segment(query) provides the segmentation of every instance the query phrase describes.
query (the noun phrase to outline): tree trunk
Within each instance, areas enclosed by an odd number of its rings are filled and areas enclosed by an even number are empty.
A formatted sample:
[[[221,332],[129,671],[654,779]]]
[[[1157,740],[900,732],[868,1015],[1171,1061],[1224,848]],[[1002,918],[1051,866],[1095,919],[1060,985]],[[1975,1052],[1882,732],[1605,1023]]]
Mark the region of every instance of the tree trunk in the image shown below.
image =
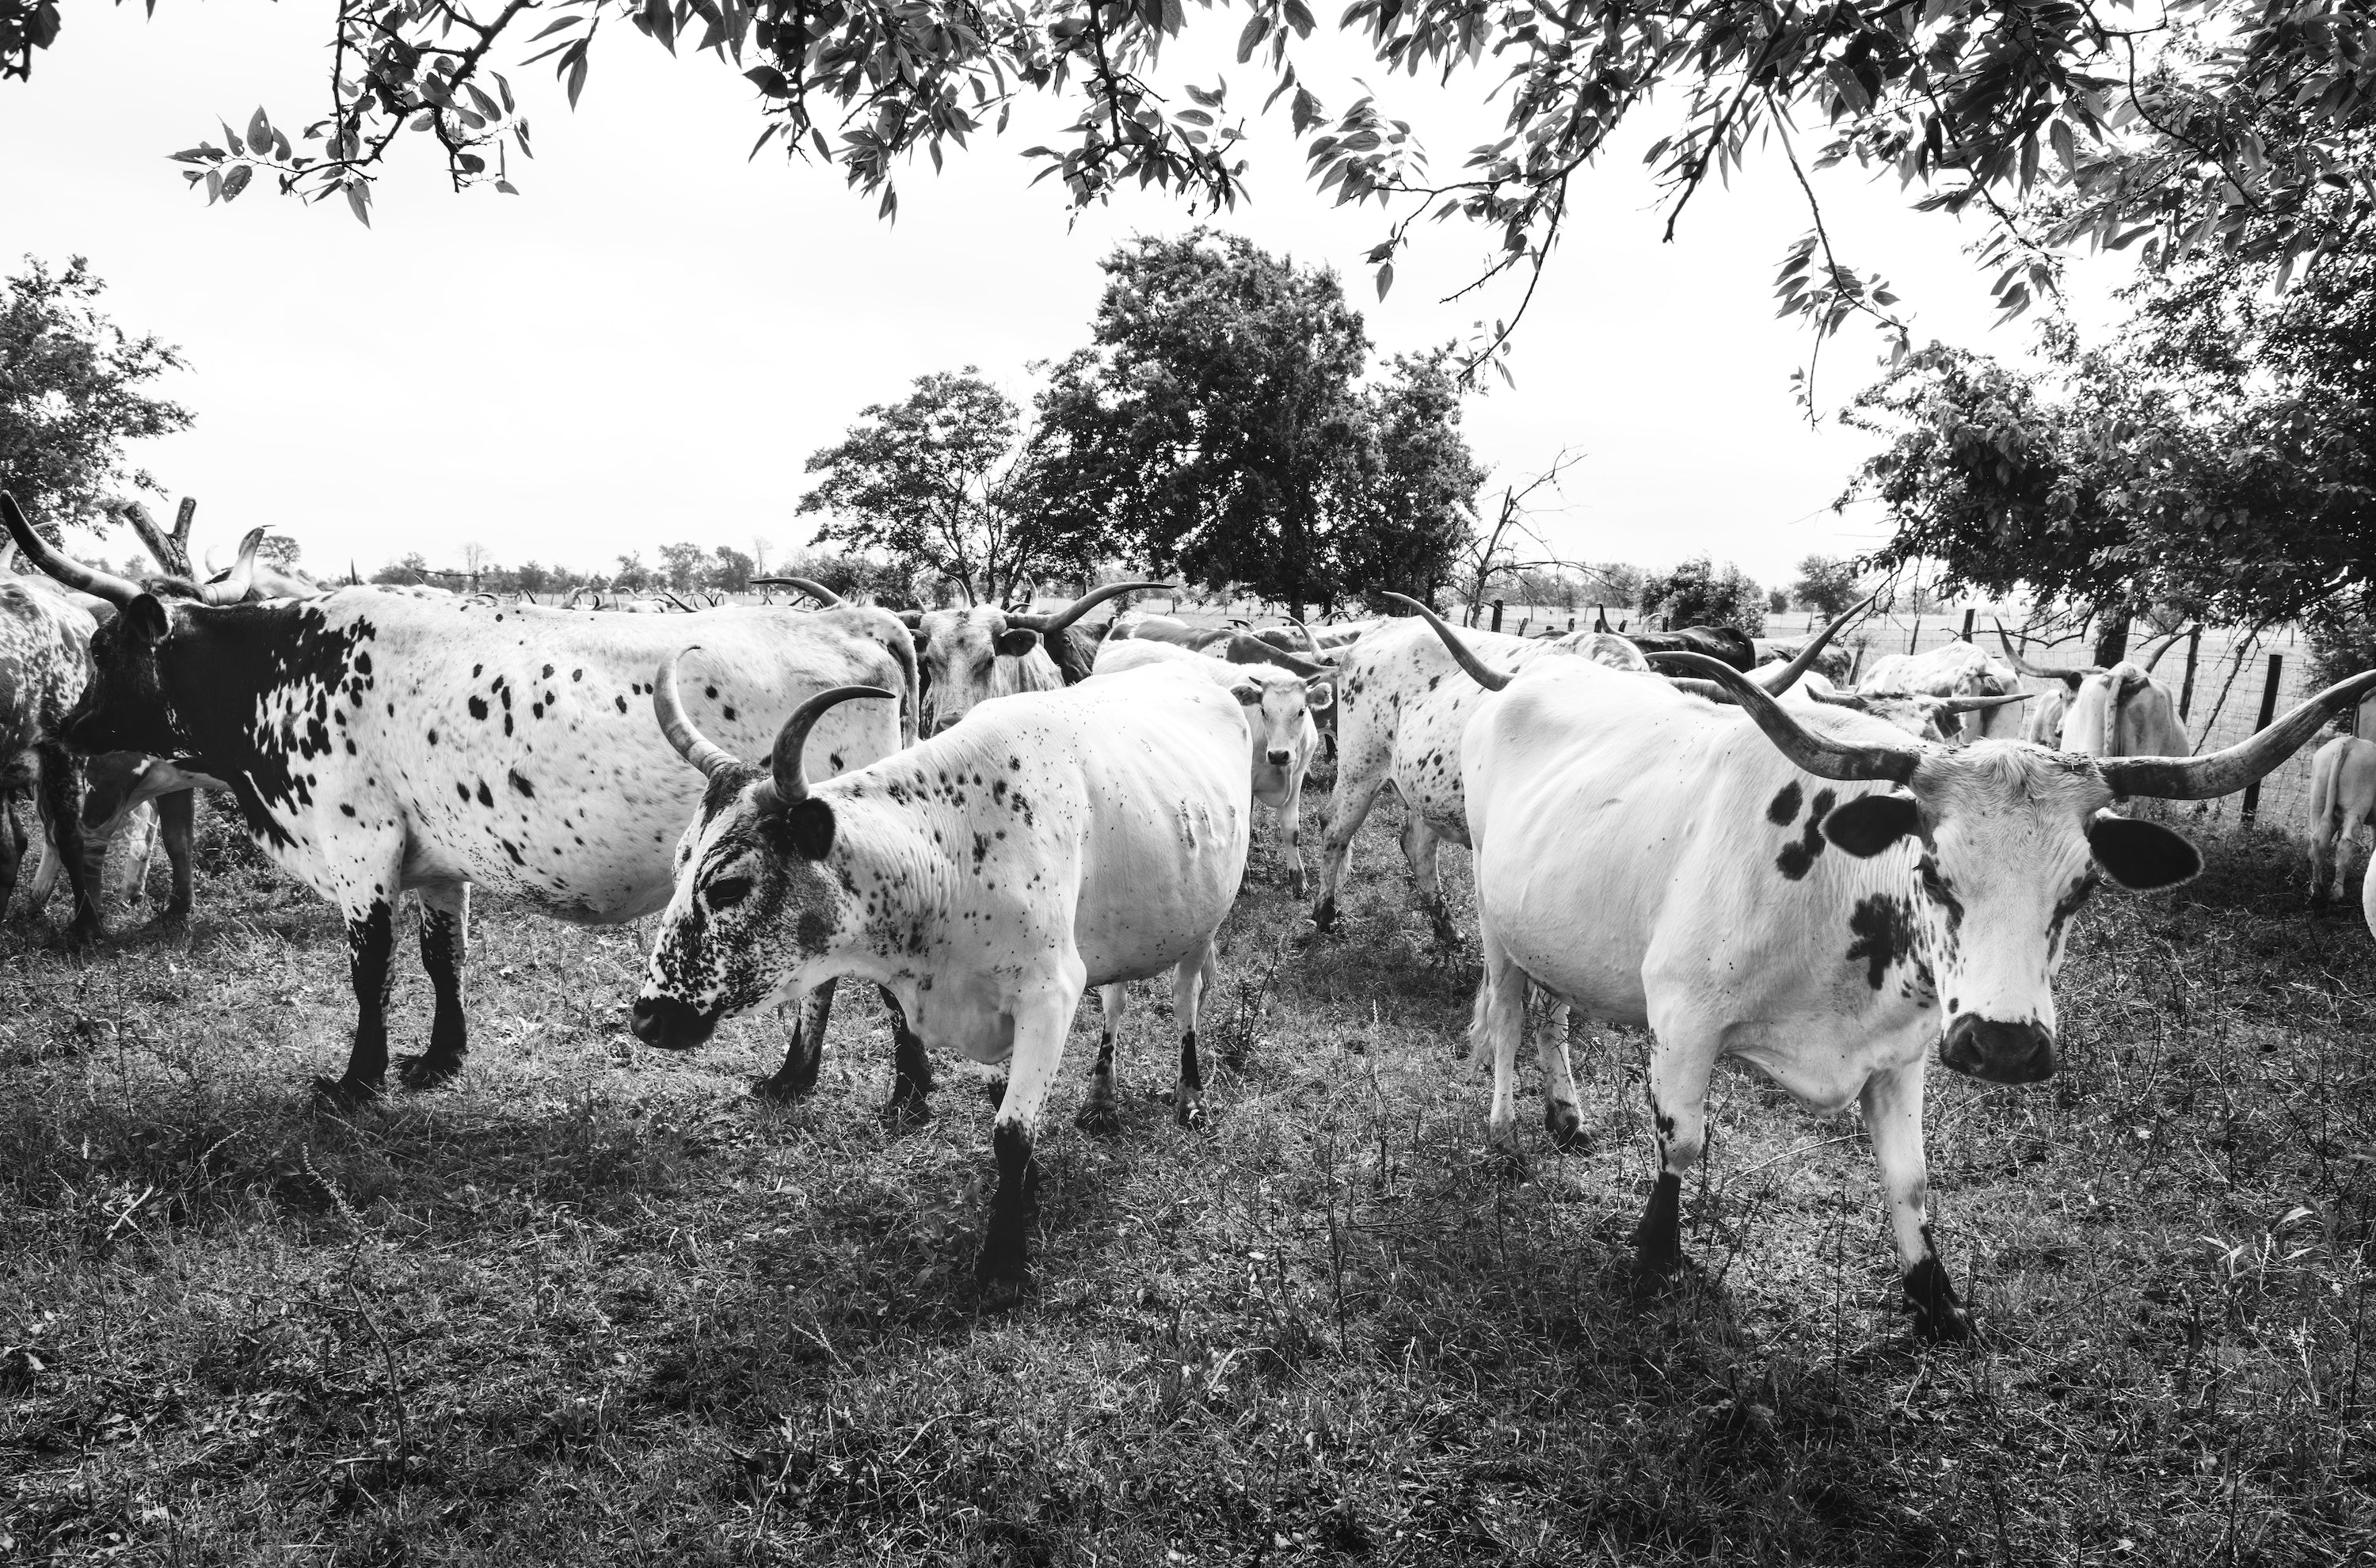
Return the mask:
[[[2118,663],[2126,657],[2131,606],[2123,601],[2100,605],[2097,610],[2098,626],[2093,659],[2097,664],[2108,668]]]

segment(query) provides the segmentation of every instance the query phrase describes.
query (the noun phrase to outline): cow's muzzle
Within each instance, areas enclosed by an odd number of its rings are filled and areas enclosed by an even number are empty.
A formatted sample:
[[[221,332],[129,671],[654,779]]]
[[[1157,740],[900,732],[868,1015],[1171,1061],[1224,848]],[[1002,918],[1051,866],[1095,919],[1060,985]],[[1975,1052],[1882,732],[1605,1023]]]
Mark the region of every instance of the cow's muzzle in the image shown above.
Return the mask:
[[[1985,1082],[2008,1085],[2040,1082],[2053,1075],[2058,1064],[2053,1034],[2033,1021],[2007,1022],[1965,1014],[1954,1018],[1947,1028],[1940,1058],[1946,1067]]]
[[[1266,751],[1266,760],[1270,766],[1283,767],[1287,766],[1290,759],[1289,751],[1279,749]]]
[[[637,998],[633,1011],[632,1030],[637,1039],[647,1044],[664,1049],[680,1050],[694,1048],[705,1042],[715,1028],[719,1014],[713,1012],[706,1013],[677,998],[662,995],[644,995]]]

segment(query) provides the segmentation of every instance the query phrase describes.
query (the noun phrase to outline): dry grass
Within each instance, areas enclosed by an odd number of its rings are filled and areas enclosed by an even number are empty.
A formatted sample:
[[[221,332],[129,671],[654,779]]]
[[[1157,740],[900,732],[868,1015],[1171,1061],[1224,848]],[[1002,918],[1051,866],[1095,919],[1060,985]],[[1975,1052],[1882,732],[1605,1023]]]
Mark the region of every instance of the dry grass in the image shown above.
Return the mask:
[[[1087,1052],[1053,1106],[1036,1294],[1012,1312],[982,1313],[968,1281],[986,1197],[988,1107],[953,1070],[922,1132],[884,1126],[889,1048],[870,1003],[845,992],[819,1097],[788,1112],[743,1098],[780,1036],[752,1023],[690,1060],[639,1052],[621,1028],[646,933],[580,932],[486,909],[470,968],[476,1052],[463,1085],[340,1123],[304,1111],[301,1086],[341,1059],[350,1014],[341,940],[327,909],[212,836],[194,948],[127,942],[82,963],[17,929],[0,980],[0,1562],[2316,1562],[2365,1557],[2376,1540],[2364,1326],[2376,1094],[2365,1058],[2376,956],[2356,919],[2303,912],[2291,848],[2268,837],[2216,840],[2211,876],[2178,899],[2102,898],[2083,922],[2062,985],[2071,1070],[2041,1089],[1999,1092],[1934,1075],[1930,1148],[1949,1258],[1988,1326],[1981,1348],[1931,1352],[1907,1341],[1869,1157],[1852,1117],[1818,1122],[1746,1074],[1720,1079],[1710,1167],[1685,1204],[1692,1274],[1637,1299],[1623,1242],[1649,1185],[1637,1039],[1578,1040],[1591,1152],[1535,1150],[1529,1180],[1503,1187],[1481,1158],[1485,1085],[1457,1050],[1471,974],[1428,961],[1383,808],[1368,832],[1341,935],[1304,949],[1277,865],[1258,849],[1208,1026],[1242,1061],[1211,1074],[1212,1131],[1183,1134],[1146,1090],[1169,1080],[1159,987],[1134,1012],[1122,1136],[1094,1141],[1069,1129]],[[426,1035],[429,999],[410,953],[399,965],[398,1041]]]

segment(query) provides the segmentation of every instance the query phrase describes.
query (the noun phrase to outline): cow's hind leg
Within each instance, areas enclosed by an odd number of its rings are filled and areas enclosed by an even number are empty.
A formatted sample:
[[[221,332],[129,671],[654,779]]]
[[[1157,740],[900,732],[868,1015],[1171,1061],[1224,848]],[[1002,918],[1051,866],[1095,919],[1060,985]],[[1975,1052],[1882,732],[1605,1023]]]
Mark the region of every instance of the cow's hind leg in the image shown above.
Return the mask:
[[[70,946],[82,946],[103,933],[96,902],[97,890],[86,852],[81,818],[83,772],[79,759],[59,743],[47,743],[39,748],[42,800],[45,826],[69,884],[75,913],[65,937]]]
[[[1548,1005],[1538,1028],[1537,1040],[1538,1065],[1543,1083],[1545,1128],[1553,1147],[1567,1152],[1584,1147],[1583,1122],[1568,1048],[1571,1008],[1565,999],[1545,991]]]
[[[403,1057],[398,1062],[398,1079],[407,1089],[423,1090],[444,1086],[461,1072],[468,1049],[464,979],[468,942],[469,886],[465,882],[425,885],[419,890],[423,909],[419,941],[422,966],[431,981],[434,997],[434,1013],[429,1046],[424,1052]]]
[[[1524,1171],[1524,1157],[1518,1146],[1515,1122],[1515,1061],[1523,1030],[1527,976],[1492,939],[1490,932],[1484,934],[1482,969],[1472,1014],[1472,1050],[1482,1047],[1488,1055],[1494,1081],[1488,1120],[1487,1147],[1490,1160],[1512,1177]]]
[[[348,1066],[340,1079],[315,1077],[316,1099],[332,1111],[350,1111],[379,1097],[384,1088],[386,1065],[386,1011],[394,940],[393,893],[350,910],[346,921],[351,980],[359,1011]]]
[[[1683,1177],[1704,1154],[1706,1130],[1705,1099],[1711,1068],[1717,1054],[1716,1034],[1683,1022],[1654,1019],[1654,1042],[1649,1076],[1649,1099],[1660,1167],[1646,1208],[1634,1237],[1638,1266],[1646,1274],[1665,1274],[1681,1264],[1680,1200]]]
[[[1924,1094],[1924,1062],[1919,1058],[1909,1063],[1873,1075],[1863,1087],[1860,1106],[1889,1207],[1893,1236],[1904,1272],[1904,1292],[1919,1336],[1937,1340],[1964,1340],[1972,1333],[1972,1322],[1940,1258],[1927,1212],[1927,1167],[1921,1122]]]
[[[1175,1119],[1182,1126],[1202,1126],[1206,1120],[1201,1067],[1198,1052],[1197,1029],[1202,992],[1216,974],[1217,957],[1212,935],[1208,934],[1200,950],[1180,963],[1175,969],[1173,1018],[1181,1031],[1180,1075],[1174,1099]]]
[[[1127,1007],[1127,986],[1122,982],[1099,987],[1102,1021],[1098,1054],[1091,1069],[1087,1095],[1075,1120],[1077,1126],[1094,1134],[1110,1135],[1120,1131],[1113,1062],[1116,1042]]]
[[[814,1090],[820,1072],[824,1039],[838,981],[828,977],[785,1010],[791,1016],[793,1028],[782,1063],[772,1076],[753,1083],[751,1093],[756,1098],[784,1104],[797,1102]]]
[[[1076,959],[1070,987],[1051,987],[1017,997],[1013,1009],[1014,1036],[1005,1092],[993,1123],[992,1146],[998,1178],[987,1230],[975,1269],[978,1283],[1001,1293],[1020,1288],[1028,1278],[1028,1234],[1037,1216],[1040,1174],[1035,1157],[1036,1132],[1041,1108],[1060,1065],[1065,1037],[1078,1003],[1081,975]]]
[[[887,987],[876,988],[891,1021],[895,1038],[895,1065],[893,1091],[885,1110],[886,1119],[902,1125],[921,1125],[933,1119],[929,1097],[934,1083],[930,1059],[920,1036],[912,1029],[897,997]]]
[[[0,790],[0,916],[5,916],[18,882],[28,838],[18,814],[16,796],[14,790]]]
[[[160,837],[165,849],[171,874],[170,900],[160,920],[168,928],[186,927],[193,909],[193,860],[196,792],[186,789],[163,795],[155,802]]]
[[[1319,893],[1312,919],[1322,932],[1333,929],[1348,871],[1350,845],[1372,808],[1377,791],[1386,779],[1383,760],[1372,768],[1362,769],[1349,754],[1340,766],[1333,793],[1322,855]]]
[[[1439,863],[1440,836],[1420,810],[1407,803],[1407,812],[1399,840],[1417,890],[1420,908],[1428,915],[1433,942],[1440,954],[1449,954],[1457,950],[1460,940],[1442,888]]]

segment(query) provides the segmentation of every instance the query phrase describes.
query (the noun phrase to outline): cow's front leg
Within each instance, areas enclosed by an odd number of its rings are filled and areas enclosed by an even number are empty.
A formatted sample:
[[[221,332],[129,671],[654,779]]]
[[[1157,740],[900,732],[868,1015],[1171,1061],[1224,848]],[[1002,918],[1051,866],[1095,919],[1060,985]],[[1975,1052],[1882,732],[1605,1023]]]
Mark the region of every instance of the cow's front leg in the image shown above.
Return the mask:
[[[419,940],[422,961],[434,993],[434,1015],[430,1042],[425,1052],[402,1058],[398,1063],[398,1077],[407,1089],[422,1090],[440,1087],[460,1074],[467,1052],[464,977],[468,940],[469,886],[465,882],[423,886],[421,890],[422,916]]]
[[[347,913],[350,977],[358,1011],[350,1060],[344,1075],[336,1080],[317,1076],[315,1086],[316,1099],[329,1110],[348,1112],[379,1097],[384,1089],[386,1065],[386,1013],[393,947],[393,894],[389,893]]]
[[[1175,968],[1174,1021],[1182,1031],[1180,1075],[1174,1097],[1175,1120],[1181,1126],[1203,1126],[1206,1117],[1200,1061],[1198,1056],[1197,1031],[1202,992],[1216,972],[1216,953],[1210,933],[1201,948]]]
[[[171,878],[171,891],[168,905],[159,919],[170,930],[185,927],[191,919],[194,898],[193,859],[196,791],[184,789],[157,798],[155,803],[160,835],[167,855]]]
[[[75,913],[65,936],[69,946],[83,946],[103,933],[96,901],[97,886],[87,859],[81,815],[84,778],[80,759],[54,742],[38,747],[41,778],[40,788],[46,829],[70,888]]]
[[[891,1020],[895,1038],[894,1085],[885,1114],[887,1120],[901,1125],[922,1125],[934,1116],[928,1099],[934,1083],[930,1059],[921,1038],[911,1028],[895,993],[887,987],[878,986],[878,993]]]
[[[1524,1171],[1524,1161],[1515,1128],[1515,1062],[1523,1030],[1527,976],[1487,932],[1482,941],[1483,963],[1472,1015],[1471,1048],[1486,1051],[1494,1078],[1488,1122],[1488,1158],[1511,1176]]]
[[[1545,1127],[1553,1146],[1565,1152],[1580,1149],[1585,1144],[1579,1099],[1574,1079],[1569,1047],[1570,1005],[1565,999],[1545,991],[1548,1004],[1537,1036],[1538,1065],[1543,1082]]]
[[[28,837],[18,817],[14,791],[0,789],[0,916],[5,916],[9,902],[13,897],[28,841]]]
[[[1348,872],[1351,843],[1372,808],[1377,792],[1385,781],[1385,765],[1383,758],[1354,759],[1349,757],[1339,766],[1323,848],[1319,895],[1313,916],[1316,929],[1325,932],[1334,928]]]
[[[780,1066],[772,1076],[753,1083],[751,1093],[756,1098],[784,1104],[795,1103],[814,1091],[821,1068],[822,1051],[838,981],[830,976],[783,1010],[792,1020],[792,1033]]]
[[[1284,799],[1277,813],[1277,834],[1281,854],[1289,863],[1289,884],[1291,896],[1300,898],[1306,895],[1308,882],[1306,866],[1301,847],[1301,802],[1304,778],[1310,760],[1307,748],[1301,761],[1289,769]]]
[[[975,1268],[981,1286],[1003,1292],[1022,1288],[1028,1277],[1028,1237],[1036,1217],[1040,1176],[1034,1154],[1039,1113],[1060,1064],[1065,1036],[1080,993],[1075,986],[1068,994],[1053,988],[1019,998],[1015,1009],[1013,1044],[1005,1092],[993,1123],[992,1146],[998,1178],[985,1239]]]
[[[1075,1120],[1077,1126],[1094,1134],[1110,1135],[1120,1132],[1113,1060],[1117,1039],[1126,1013],[1127,987],[1122,982],[1099,987],[1102,1019],[1098,1052],[1091,1070],[1087,1095]]]
[[[1634,1238],[1638,1265],[1645,1274],[1671,1271],[1682,1262],[1680,1222],[1680,1198],[1683,1176],[1703,1156],[1705,1140],[1705,1095],[1716,1051],[1713,1039],[1702,1040],[1693,1029],[1659,1030],[1653,1047],[1648,1097],[1660,1167],[1646,1208]]]
[[[1926,1063],[1919,1057],[1907,1064],[1872,1075],[1861,1092],[1861,1111],[1889,1207],[1893,1236],[1904,1273],[1904,1292],[1917,1335],[1924,1339],[1959,1341],[1970,1337],[1973,1323],[1940,1258],[1927,1211],[1927,1165],[1922,1129]]]

